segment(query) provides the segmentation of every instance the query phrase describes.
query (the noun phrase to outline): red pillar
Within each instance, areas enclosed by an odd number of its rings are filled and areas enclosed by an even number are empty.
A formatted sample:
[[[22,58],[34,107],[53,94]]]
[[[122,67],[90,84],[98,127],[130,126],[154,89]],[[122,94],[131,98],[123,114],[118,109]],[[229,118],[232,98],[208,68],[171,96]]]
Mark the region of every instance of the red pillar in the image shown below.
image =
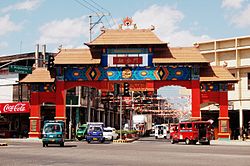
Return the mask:
[[[56,81],[56,115],[55,120],[61,120],[66,121],[66,94],[65,94],[66,92],[64,88],[64,81]]]
[[[201,99],[199,98],[201,98],[200,91],[200,84],[199,80],[193,80],[191,81],[192,85],[192,115],[191,119],[194,120],[201,120],[200,107],[200,103]]]
[[[229,125],[228,108],[228,92],[219,92],[220,100],[219,98],[220,109],[218,121],[219,121],[219,131],[218,135],[219,139],[229,139],[230,137],[229,129]]]
[[[41,134],[41,122],[40,107],[39,96],[39,92],[33,92],[31,93],[30,106],[31,110],[30,111],[30,118],[29,116],[30,122],[30,127],[29,138],[40,138]]]

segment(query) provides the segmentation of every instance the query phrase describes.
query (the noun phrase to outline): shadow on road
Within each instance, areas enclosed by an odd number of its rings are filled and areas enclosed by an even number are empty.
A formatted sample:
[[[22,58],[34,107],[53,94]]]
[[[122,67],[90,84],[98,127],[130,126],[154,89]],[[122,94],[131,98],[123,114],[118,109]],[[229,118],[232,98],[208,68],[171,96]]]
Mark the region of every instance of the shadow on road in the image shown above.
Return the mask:
[[[62,147],[59,145],[57,145],[49,144],[48,147],[44,147],[47,148],[53,147],[64,148],[68,148],[77,147],[77,145],[67,145],[67,144]]]

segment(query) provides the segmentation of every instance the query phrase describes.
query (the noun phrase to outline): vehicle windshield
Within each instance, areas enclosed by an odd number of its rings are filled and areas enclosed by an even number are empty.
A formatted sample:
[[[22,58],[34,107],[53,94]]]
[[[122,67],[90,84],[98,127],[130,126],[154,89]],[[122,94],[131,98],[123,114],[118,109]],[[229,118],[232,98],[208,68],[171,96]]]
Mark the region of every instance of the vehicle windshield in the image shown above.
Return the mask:
[[[79,126],[78,131],[83,131],[87,128],[85,127],[80,127]]]
[[[112,132],[112,130],[110,129],[104,129],[104,132]]]
[[[61,131],[61,126],[58,124],[45,124],[44,128],[44,132],[47,133],[61,132],[62,130]]]
[[[90,127],[88,131],[91,132],[98,132],[102,131],[102,128],[98,126],[94,126]]]

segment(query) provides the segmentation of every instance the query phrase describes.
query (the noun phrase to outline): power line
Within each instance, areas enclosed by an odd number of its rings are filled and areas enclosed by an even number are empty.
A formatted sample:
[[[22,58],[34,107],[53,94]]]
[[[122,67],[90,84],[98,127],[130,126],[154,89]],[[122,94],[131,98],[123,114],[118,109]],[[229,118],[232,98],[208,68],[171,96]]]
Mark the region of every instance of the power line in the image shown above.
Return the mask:
[[[110,11],[104,8],[96,2],[92,0],[90,0],[90,1],[102,9],[108,12],[110,17],[111,17],[111,19],[114,23],[116,26],[117,24],[113,18]],[[108,20],[107,19],[106,17],[105,17],[109,25],[110,25]],[[112,26],[110,26],[110,27],[111,27]]]
[[[100,17],[98,13],[94,10],[85,5],[79,1],[77,0],[73,0],[82,6],[95,13],[95,15],[96,13],[98,17]]]
[[[111,26],[107,18],[106,15],[110,15],[110,12],[102,7],[104,8],[92,0],[90,1],[95,5],[93,5],[86,0],[82,0],[91,6],[92,8],[96,9],[98,11],[105,17],[107,23],[108,23],[109,27],[111,28]],[[106,10],[108,12],[108,14],[104,14],[104,12],[102,10]],[[96,7],[97,6],[100,7],[100,9]],[[102,24],[104,23],[101,22]],[[102,9],[101,11],[100,9]],[[93,6],[96,5],[96,6]]]

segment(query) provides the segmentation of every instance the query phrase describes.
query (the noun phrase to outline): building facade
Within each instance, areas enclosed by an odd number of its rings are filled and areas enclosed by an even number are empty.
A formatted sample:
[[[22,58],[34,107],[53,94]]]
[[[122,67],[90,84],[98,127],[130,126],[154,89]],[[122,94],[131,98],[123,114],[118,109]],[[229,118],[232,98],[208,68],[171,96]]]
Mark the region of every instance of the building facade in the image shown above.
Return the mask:
[[[250,119],[250,36],[243,36],[241,37],[229,38],[209,41],[205,42],[202,42],[194,44],[198,49],[199,47],[200,52],[205,58],[209,60],[212,66],[223,66],[227,68],[238,81],[238,83],[234,83],[229,86],[228,96],[229,104],[229,110],[232,114],[237,122],[236,126],[232,127],[240,130],[240,133],[242,133],[242,129],[249,131]]]

